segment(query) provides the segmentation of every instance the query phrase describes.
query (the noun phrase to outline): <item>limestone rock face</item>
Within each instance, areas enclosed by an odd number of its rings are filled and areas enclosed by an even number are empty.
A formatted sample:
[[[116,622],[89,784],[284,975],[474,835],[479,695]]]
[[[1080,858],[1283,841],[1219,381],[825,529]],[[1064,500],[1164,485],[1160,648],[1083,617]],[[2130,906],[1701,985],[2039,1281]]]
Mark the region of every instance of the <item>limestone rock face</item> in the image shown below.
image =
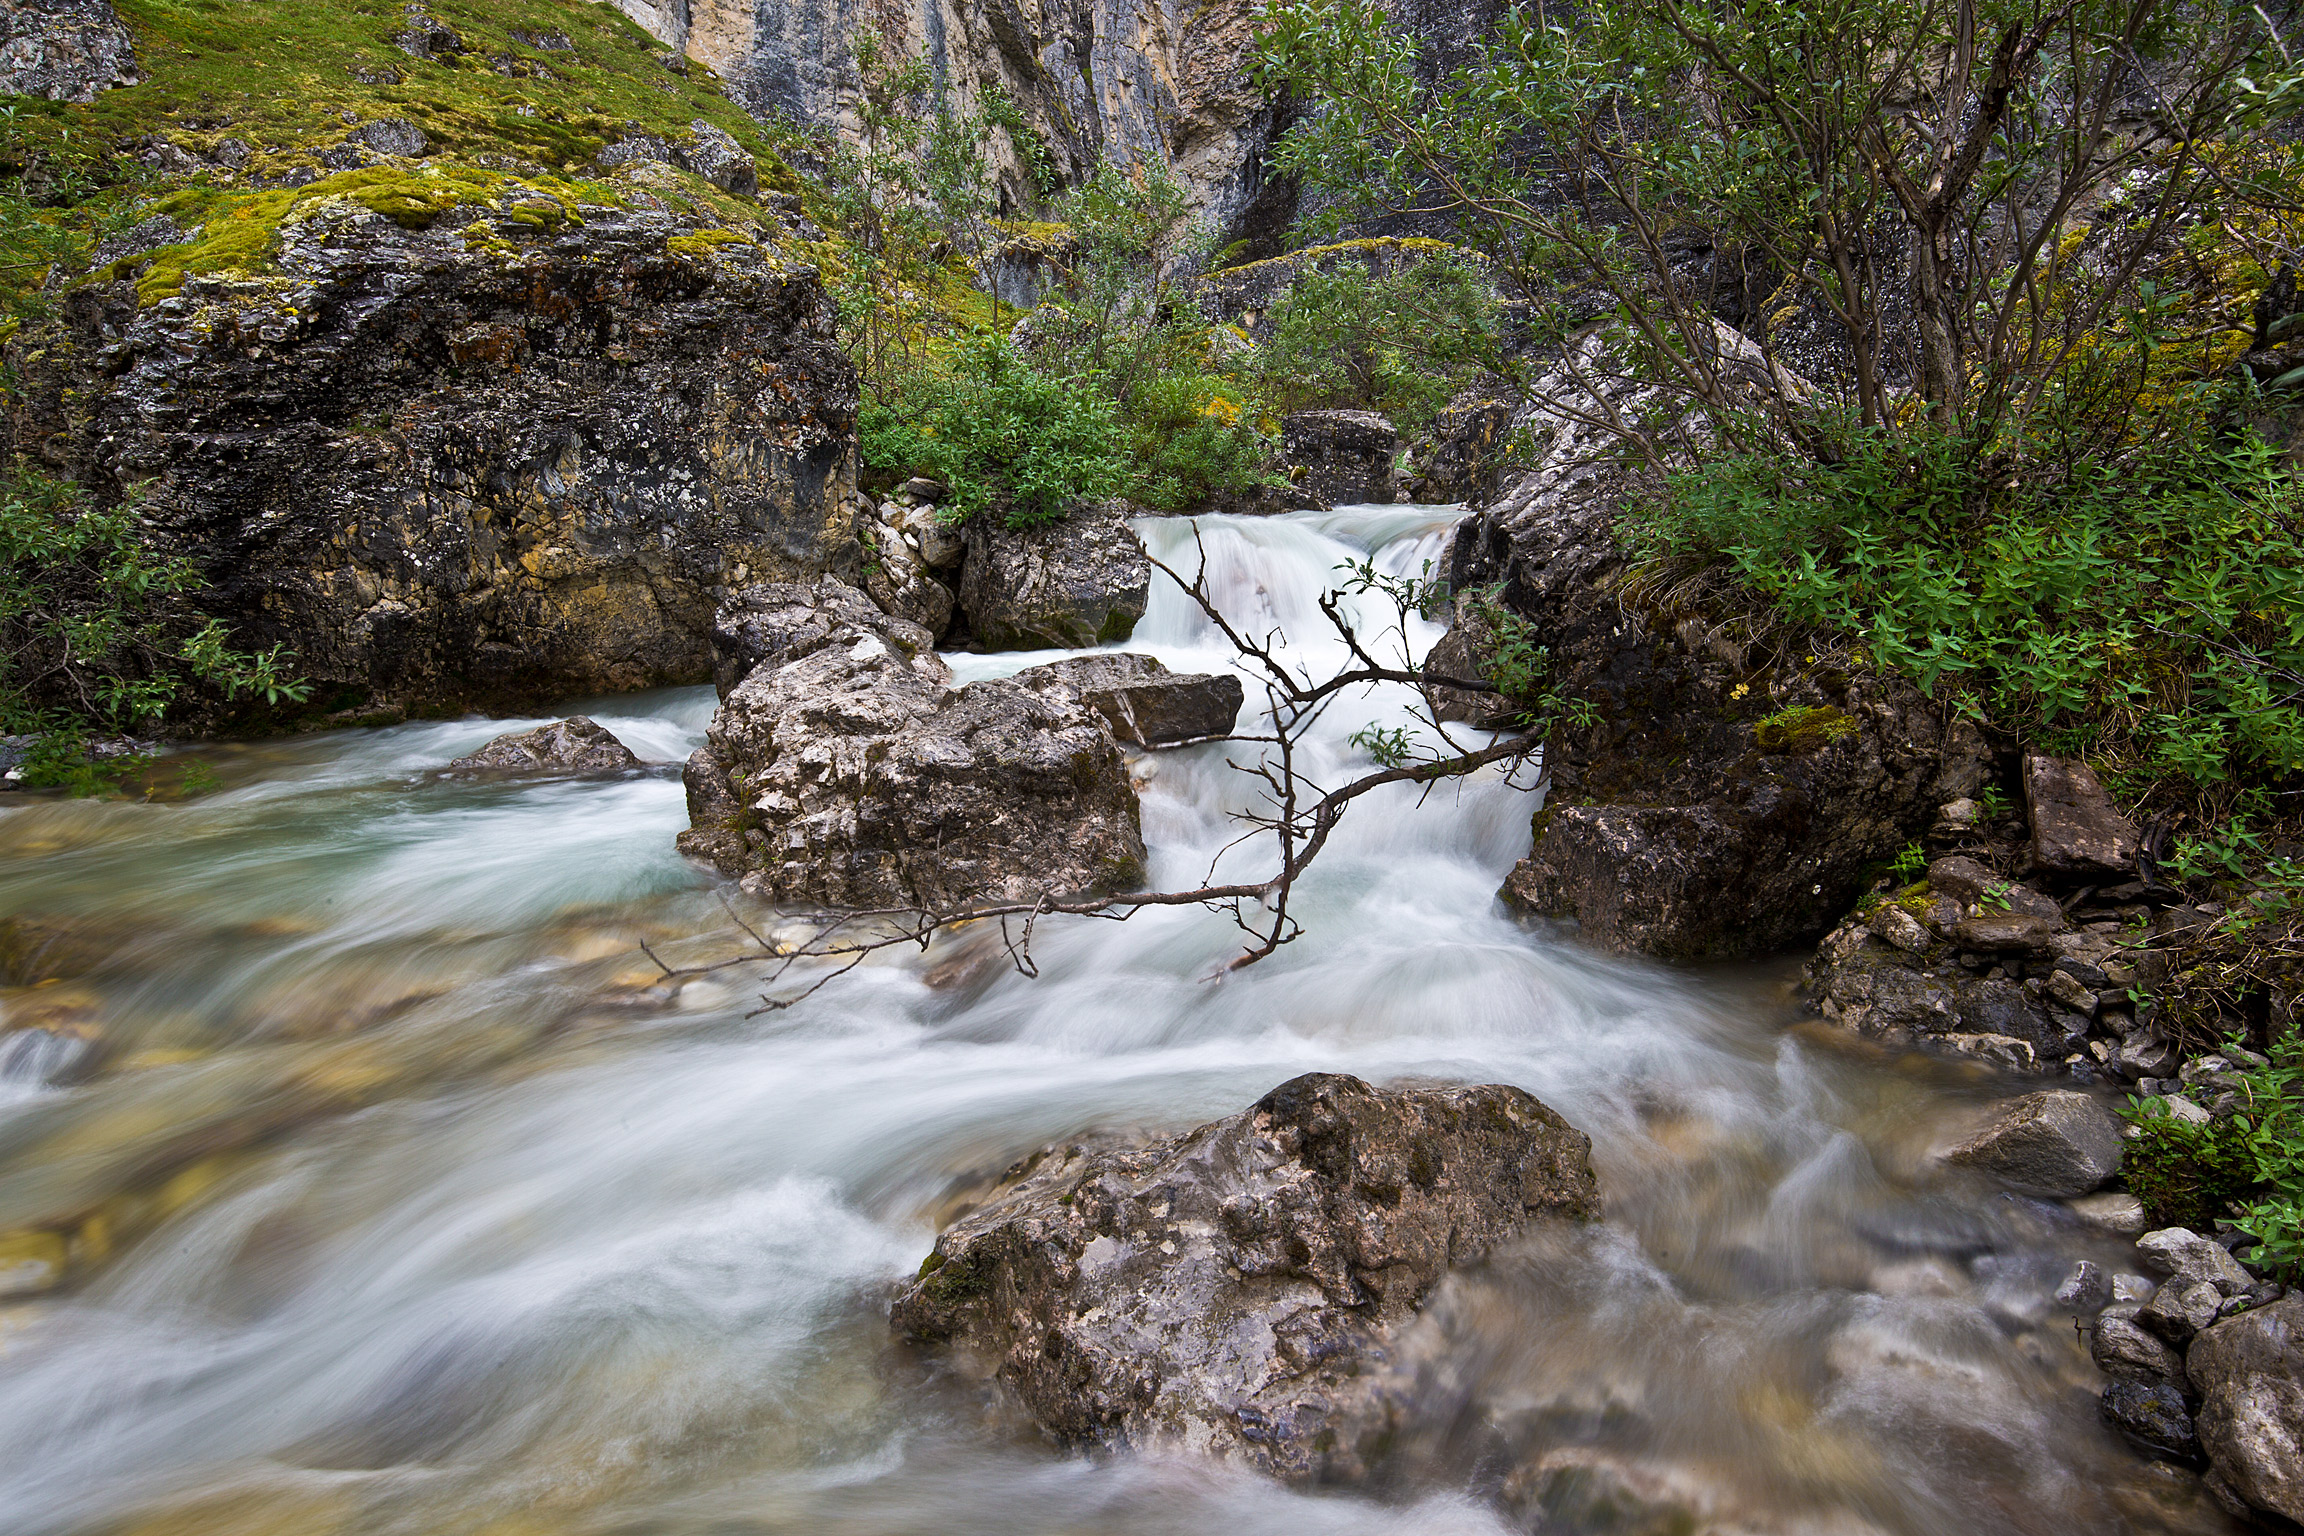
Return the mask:
[[[1174,674],[1153,657],[1129,653],[1102,653],[1024,669],[1012,679],[1023,686],[1040,686],[1043,680],[1073,688],[1087,705],[1102,715],[1117,741],[1149,747],[1177,744],[1231,732],[1245,697],[1241,679],[1235,674]]]
[[[2216,1322],[2194,1341],[2186,1358],[2188,1373],[2201,1398],[2196,1424],[2201,1446],[2228,1486],[2253,1506],[2304,1522],[2304,1298],[2293,1297]]]
[[[581,223],[515,204],[458,210],[420,231],[336,199],[283,222],[277,277],[189,277],[179,295],[141,306],[128,280],[71,291],[53,324],[16,337],[8,354],[23,383],[10,420],[18,449],[70,474],[106,502],[138,489],[159,542],[196,560],[243,644],[285,643],[322,701],[370,698],[438,709],[698,681],[710,675],[714,592],[730,584],[853,569],[854,372],[832,338],[832,309],[815,274],[741,242],[695,249],[677,239],[695,226],[667,213],[587,207]]]
[[[1940,805],[1980,783],[1986,759],[1982,740],[1901,682],[1767,670],[1730,632],[1693,617],[1650,611],[1618,590],[1628,564],[1610,529],[1637,484],[1613,457],[1605,434],[1565,413],[1537,410],[1530,422],[1535,463],[1497,502],[1458,523],[1446,573],[1459,594],[1500,585],[1503,605],[1530,621],[1529,640],[1551,654],[1553,688],[1593,706],[1590,726],[1561,725],[1545,748],[1554,783],[1536,820],[1536,844],[1506,882],[1503,899],[1523,912],[1577,921],[1584,939],[1602,948],[1683,960],[1764,956],[1821,934],[1855,902],[1873,866],[1925,832]],[[1564,368],[1533,391],[1538,399],[1579,387]],[[1637,413],[1657,404],[1627,391],[1607,407]]]
[[[1384,1421],[1374,1367],[1387,1341],[1451,1267],[1474,1262],[1540,1216],[1587,1222],[1600,1214],[1588,1139],[1522,1090],[1499,1086],[1383,1092],[1350,1077],[1314,1073],[1281,1085],[1244,1112],[1149,1147],[1085,1142],[1048,1147],[1017,1165],[982,1205],[947,1228],[891,1318],[908,1337],[953,1345],[964,1361],[997,1377],[1060,1442],[1213,1452],[1285,1477],[1339,1476],[1364,1461],[1360,1441]]]
[[[104,90],[139,83],[132,37],[108,0],[12,0],[0,10],[0,94],[37,96],[56,101],[89,104]]]
[[[1990,1174],[2012,1188],[2053,1197],[2087,1194],[2119,1170],[2122,1148],[2118,1122],[2100,1102],[2087,1094],[2058,1090],[2025,1095],[1998,1108],[1986,1126],[1947,1155],[1947,1161]]]
[[[958,687],[919,626],[881,614],[860,592],[827,578],[813,590],[786,585],[741,594],[723,611],[719,628],[758,654],[723,671],[737,676],[685,771],[691,823],[679,846],[771,900],[838,907],[946,910],[969,902],[1122,889],[1141,879],[1144,854],[1136,798],[1118,747],[1098,716],[1067,688],[1033,689],[1005,679]]]
[[[576,716],[525,732],[507,734],[494,739],[478,751],[448,763],[448,772],[600,772],[643,767],[641,760],[614,735],[588,717]]]
[[[1152,569],[1130,523],[1127,503],[1114,501],[1080,508],[1059,522],[1023,530],[1011,530],[989,515],[973,519],[966,527],[967,549],[956,595],[976,641],[989,649],[1078,649],[1127,639],[1147,607]]]

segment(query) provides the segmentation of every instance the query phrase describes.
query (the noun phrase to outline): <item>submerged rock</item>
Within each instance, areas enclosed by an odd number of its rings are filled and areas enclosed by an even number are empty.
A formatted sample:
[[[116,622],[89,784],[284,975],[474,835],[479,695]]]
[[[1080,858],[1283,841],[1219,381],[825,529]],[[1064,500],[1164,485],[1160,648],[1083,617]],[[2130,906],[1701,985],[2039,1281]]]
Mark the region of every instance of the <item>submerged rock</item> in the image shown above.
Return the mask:
[[[1028,529],[1010,529],[990,514],[976,517],[965,526],[966,552],[956,595],[974,640],[989,650],[1076,649],[1126,640],[1147,607],[1152,568],[1129,522],[1130,508],[1122,501],[1080,507],[1060,521]]]
[[[2101,1410],[2105,1419],[2134,1445],[2152,1456],[2191,1465],[2200,1459],[2202,1445],[2182,1395],[2172,1384],[2123,1380],[2108,1385],[2101,1396]]]
[[[518,708],[536,698],[699,681],[710,674],[715,593],[732,584],[853,569],[854,371],[832,337],[833,309],[815,273],[745,241],[697,244],[694,219],[641,208],[568,207],[515,187],[442,210],[427,228],[410,228],[320,184],[281,219],[272,276],[184,274],[174,295],[140,294],[132,275],[67,290],[52,321],[20,331],[8,352],[21,381],[10,415],[18,450],[78,480],[100,506],[134,493],[160,547],[191,558],[213,585],[205,599],[250,647],[282,642],[321,696],[394,700],[409,706]]]
[[[1525,1092],[1505,1086],[1383,1091],[1346,1076],[1313,1073],[1279,1086],[1244,1112],[1150,1147],[1079,1143],[1048,1147],[1019,1164],[981,1206],[948,1227],[891,1316],[907,1337],[953,1345],[965,1362],[1000,1380],[1059,1442],[1210,1452],[1288,1477],[1314,1477],[1360,1463],[1359,1439],[1386,1421],[1375,1369],[1393,1333],[1451,1268],[1478,1260],[1535,1218],[1597,1219],[1600,1205],[1586,1138]]]
[[[1945,1155],[1948,1162],[1989,1174],[2008,1186],[2029,1193],[2055,1197],[2081,1195],[2097,1188],[2119,1170],[2122,1148],[2118,1122],[2102,1103],[2085,1093],[2057,1090],[2025,1095],[1997,1108],[1984,1128]]]
[[[2196,1424],[2200,1443],[2225,1484],[2256,1508],[2304,1522],[2304,1300],[2291,1298],[2220,1321],[2198,1336],[2187,1355],[2187,1371],[2201,1398]]]
[[[1088,706],[1102,715],[1117,741],[1147,747],[1177,744],[1230,733],[1245,698],[1241,679],[1235,674],[1173,674],[1154,657],[1130,653],[1101,653],[1023,669],[1012,680],[1032,688],[1054,683],[1073,689]]]
[[[1067,688],[1031,688],[1007,679],[958,686],[921,627],[884,615],[861,593],[827,577],[814,588],[778,584],[737,594],[714,626],[734,642],[722,674],[737,676],[685,771],[691,825],[679,845],[771,900],[842,907],[943,910],[975,901],[1119,890],[1142,879],[1144,847],[1125,761],[1101,718]]]
[[[473,753],[450,762],[445,770],[452,773],[481,771],[586,773],[640,768],[644,764],[616,736],[586,716],[575,716],[527,731],[501,735]]]

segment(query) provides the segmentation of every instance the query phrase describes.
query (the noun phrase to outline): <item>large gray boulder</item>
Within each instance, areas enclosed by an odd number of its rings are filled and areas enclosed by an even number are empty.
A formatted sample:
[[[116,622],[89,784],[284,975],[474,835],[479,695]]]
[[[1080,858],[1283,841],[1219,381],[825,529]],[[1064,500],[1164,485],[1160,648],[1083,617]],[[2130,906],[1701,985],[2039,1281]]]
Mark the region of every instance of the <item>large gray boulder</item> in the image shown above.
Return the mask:
[[[787,583],[737,595],[715,625],[747,650],[724,670],[740,673],[685,771],[691,823],[679,846],[771,900],[838,907],[948,910],[974,901],[1118,890],[1141,880],[1144,854],[1137,804],[1120,751],[1100,718],[1067,688],[1027,688],[1007,679],[958,686],[920,627],[882,614],[859,592],[827,577],[812,589]]]
[[[2118,1122],[2102,1103],[2086,1094],[2063,1089],[2025,1095],[1999,1107],[1980,1131],[1947,1154],[1947,1162],[1982,1172],[2019,1191],[2052,1197],[2081,1196],[2099,1187],[2119,1169],[2122,1149]]]
[[[0,94],[25,95],[83,104],[91,102],[104,90],[139,83],[133,39],[108,0],[11,0],[0,8]]]
[[[1204,1451],[1288,1477],[1333,1477],[1363,1465],[1390,1412],[1374,1369],[1393,1334],[1452,1267],[1476,1261],[1538,1217],[1596,1220],[1600,1205],[1586,1138],[1521,1089],[1499,1086],[1383,1092],[1350,1077],[1313,1073],[1284,1084],[1241,1113],[1148,1147],[1086,1142],[1047,1147],[1016,1166],[982,1205],[949,1226],[893,1310],[892,1323],[910,1338],[953,1345],[964,1365],[999,1379],[1046,1431],[1063,1443]]]
[[[474,753],[448,763],[447,772],[564,773],[599,772],[641,768],[644,764],[615,735],[586,716],[575,716],[527,731],[501,735]]]
[[[2187,1371],[2201,1399],[2195,1423],[2202,1447],[2224,1483],[2254,1507],[2304,1522],[2304,1298],[2291,1298],[2217,1322],[2194,1341],[2187,1356]]]
[[[1117,741],[1148,747],[1171,745],[1227,734],[1233,729],[1245,695],[1240,678],[1233,674],[1173,674],[1154,657],[1131,653],[1100,653],[1024,669],[1012,679],[1023,686],[1061,685],[1072,689],[1103,718]]]
[[[988,650],[1075,649],[1126,640],[1145,611],[1152,577],[1149,562],[1129,523],[1130,507],[1123,501],[1081,506],[1060,522],[1023,530],[1009,529],[993,516],[978,516],[966,526],[967,547],[956,596],[974,639]]]

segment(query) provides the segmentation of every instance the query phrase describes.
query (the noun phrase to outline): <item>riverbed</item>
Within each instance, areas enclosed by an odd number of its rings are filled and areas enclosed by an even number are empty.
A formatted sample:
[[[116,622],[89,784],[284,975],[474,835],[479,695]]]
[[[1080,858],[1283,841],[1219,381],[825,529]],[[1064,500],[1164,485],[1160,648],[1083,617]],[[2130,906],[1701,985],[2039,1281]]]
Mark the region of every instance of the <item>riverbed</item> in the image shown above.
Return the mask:
[[[1243,970],[1231,917],[1190,908],[1040,925],[1026,976],[989,931],[883,953],[792,1007],[761,1011],[810,979],[751,962],[680,981],[663,970],[749,956],[717,880],[673,850],[687,816],[677,769],[711,718],[710,688],[581,701],[530,720],[467,719],[201,748],[161,763],[150,800],[0,799],[0,907],[65,975],[0,995],[0,1530],[12,1533],[985,1533],[1883,1533],[2220,1532],[2228,1526],[2190,1478],[2140,1459],[2096,1418],[2097,1376],[2052,1291],[2078,1258],[2127,1268],[2124,1241],[1935,1164],[1992,1099],[2026,1089],[1969,1064],[1886,1054],[1797,1017],[1785,967],[1676,971],[1597,955],[1506,915],[1493,893],[1530,840],[1531,790],[1497,770],[1425,793],[1403,785],[1358,804],[1297,897],[1305,936]],[[1534,1232],[1457,1295],[1425,1435],[1376,1489],[1293,1491],[1201,1462],[1065,1455],[888,1333],[885,1304],[966,1194],[1045,1140],[1090,1128],[1186,1129],[1308,1071],[1525,1087],[1590,1135],[1609,1219],[1596,1229]],[[1353,559],[1412,576],[1440,557],[1454,508],[1400,506],[1142,525],[1153,552],[1188,570],[1203,557],[1226,615],[1318,672],[1339,660],[1316,601]],[[1252,748],[1218,742],[1137,759],[1152,880],[1173,888],[1261,866],[1230,814],[1250,803]],[[581,710],[651,765],[623,776],[485,784],[435,772],[500,733]],[[1353,732],[1412,723],[1403,689],[1345,698],[1321,723],[1307,767],[1329,784],[1368,766]],[[1183,594],[1161,583],[1132,645],[1188,672],[1232,664]],[[953,656],[969,680],[1053,655]],[[1419,656],[1440,631],[1412,617],[1396,642]],[[1375,635],[1391,612],[1370,599],[1353,610]]]

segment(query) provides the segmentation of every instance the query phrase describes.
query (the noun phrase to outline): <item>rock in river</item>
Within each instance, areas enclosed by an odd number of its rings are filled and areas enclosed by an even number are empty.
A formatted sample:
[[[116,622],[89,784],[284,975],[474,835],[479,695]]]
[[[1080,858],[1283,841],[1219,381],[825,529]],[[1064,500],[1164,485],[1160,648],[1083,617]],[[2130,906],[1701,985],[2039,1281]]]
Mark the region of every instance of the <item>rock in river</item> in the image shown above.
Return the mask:
[[[2225,1319],[2200,1334],[2187,1355],[2188,1372],[2201,1397],[2196,1426],[2202,1446],[2225,1483],[2253,1506],[2304,1522],[2304,1299],[2293,1298]]]
[[[685,770],[691,825],[679,845],[771,900],[842,907],[944,910],[974,901],[1124,889],[1141,879],[1144,854],[1136,800],[1121,753],[1101,718],[1069,688],[1032,688],[1007,679],[958,686],[919,626],[881,614],[856,590],[827,577],[814,588],[782,584],[740,593],[724,606],[714,628],[743,648],[741,657],[721,656],[725,675],[742,671]]]
[[[495,738],[478,751],[448,763],[446,772],[549,772],[578,773],[620,770],[643,767],[640,759],[609,731],[587,717],[575,716],[524,732],[510,733]]]
[[[1343,1075],[1309,1074],[1281,1085],[1245,1111],[1149,1147],[1086,1142],[1048,1147],[1017,1165],[982,1205],[947,1228],[892,1316],[907,1337],[955,1345],[962,1361],[997,1377],[1059,1442],[1208,1451],[1288,1477],[1333,1475],[1364,1460],[1360,1439],[1385,1421],[1375,1365],[1391,1336],[1451,1267],[1476,1261],[1537,1217],[1596,1220],[1600,1205],[1586,1138],[1521,1089],[1499,1086],[1383,1091]]]
[[[990,514],[975,517],[966,525],[966,552],[956,597],[976,641],[990,650],[1078,648],[1127,640],[1147,606],[1152,569],[1128,521],[1130,508],[1121,501],[1078,507],[1062,521],[1026,529],[1010,529]]]
[[[1233,730],[1245,693],[1235,674],[1173,674],[1155,658],[1133,653],[1101,653],[1024,669],[1013,680],[1030,687],[1053,681],[1074,689],[1089,706],[1103,716],[1116,739],[1137,746],[1173,745],[1225,734]]]
[[[2094,1190],[2120,1169],[2122,1145],[2117,1121],[2101,1103],[2085,1093],[2059,1090],[2028,1094],[2000,1107],[1982,1130],[1946,1155],[1949,1162],[1988,1173],[2015,1189],[2046,1196],[2075,1196]]]

